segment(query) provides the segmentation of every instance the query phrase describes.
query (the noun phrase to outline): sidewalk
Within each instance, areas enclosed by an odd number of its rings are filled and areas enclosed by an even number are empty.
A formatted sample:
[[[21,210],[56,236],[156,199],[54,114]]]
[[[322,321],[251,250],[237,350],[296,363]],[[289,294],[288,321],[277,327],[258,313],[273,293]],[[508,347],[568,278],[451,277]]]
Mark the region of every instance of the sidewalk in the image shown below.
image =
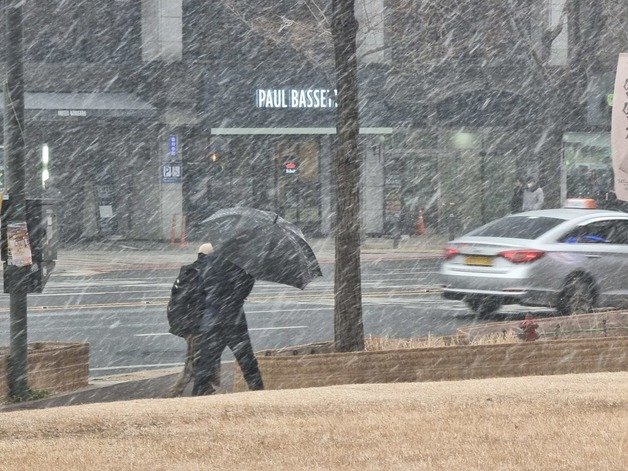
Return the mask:
[[[42,409],[84,404],[146,399],[166,398],[170,397],[170,391],[183,367],[142,371],[132,373],[101,377],[91,379],[89,386],[80,390],[57,394],[39,400],[9,404],[0,404],[0,413],[21,410]],[[221,370],[221,385],[217,390],[217,394],[225,394],[233,391],[233,362],[223,362]],[[184,392],[183,397],[191,396],[192,383],[189,383]]]
[[[59,262],[63,263],[63,256],[79,256],[83,258],[92,255],[102,260],[104,255],[113,260],[120,258],[130,261],[129,257],[142,261],[150,259],[164,261],[175,261],[180,262],[182,254],[186,255],[195,256],[196,250],[204,241],[190,241],[186,244],[172,243],[161,241],[117,240],[105,240],[64,246],[59,248]],[[361,252],[363,256],[380,254],[397,255],[409,254],[431,256],[440,256],[447,239],[440,235],[428,235],[424,236],[405,236],[399,242],[398,247],[394,248],[393,238],[368,238],[363,241]],[[307,239],[318,258],[327,259],[334,256],[335,246],[333,237],[326,238]]]

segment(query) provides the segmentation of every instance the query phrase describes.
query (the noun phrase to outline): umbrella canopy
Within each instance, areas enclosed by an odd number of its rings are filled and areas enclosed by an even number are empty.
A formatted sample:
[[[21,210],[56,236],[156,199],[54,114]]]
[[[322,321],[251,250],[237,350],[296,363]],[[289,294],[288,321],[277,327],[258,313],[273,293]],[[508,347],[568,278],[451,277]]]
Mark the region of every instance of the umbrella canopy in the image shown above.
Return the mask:
[[[322,274],[314,253],[298,227],[271,212],[245,207],[235,207],[218,211],[203,222],[203,231],[218,253],[257,279],[284,284],[302,289],[315,277]]]

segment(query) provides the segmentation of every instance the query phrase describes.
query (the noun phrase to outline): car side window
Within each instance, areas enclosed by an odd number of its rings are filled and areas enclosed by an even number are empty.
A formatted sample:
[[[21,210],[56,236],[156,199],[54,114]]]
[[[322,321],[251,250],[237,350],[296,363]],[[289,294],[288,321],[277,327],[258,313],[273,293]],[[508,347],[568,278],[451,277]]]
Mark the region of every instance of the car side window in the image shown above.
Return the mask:
[[[609,239],[612,244],[628,245],[628,220],[618,220],[614,221],[609,235]]]
[[[588,244],[611,243],[619,243],[617,242],[612,242],[611,237],[615,232],[615,224],[620,221],[599,221],[588,224],[579,226],[573,229],[560,239],[559,242],[571,244]]]

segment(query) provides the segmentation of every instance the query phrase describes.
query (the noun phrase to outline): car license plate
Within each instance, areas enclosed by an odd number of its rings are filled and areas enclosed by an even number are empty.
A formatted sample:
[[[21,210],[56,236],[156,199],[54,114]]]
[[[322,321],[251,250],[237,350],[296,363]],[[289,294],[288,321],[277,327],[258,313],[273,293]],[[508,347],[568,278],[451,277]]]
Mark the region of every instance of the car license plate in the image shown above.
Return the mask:
[[[492,257],[488,256],[478,256],[472,255],[474,256],[467,256],[465,259],[465,264],[467,265],[480,266],[492,266]]]

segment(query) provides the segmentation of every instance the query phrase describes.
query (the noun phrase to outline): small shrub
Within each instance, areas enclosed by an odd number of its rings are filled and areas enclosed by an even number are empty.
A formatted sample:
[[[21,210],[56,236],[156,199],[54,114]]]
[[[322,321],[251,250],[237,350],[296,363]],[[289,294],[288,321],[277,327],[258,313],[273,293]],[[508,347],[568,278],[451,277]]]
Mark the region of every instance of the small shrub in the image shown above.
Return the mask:
[[[9,403],[16,403],[32,401],[42,399],[50,395],[50,391],[43,389],[29,389],[27,394],[25,398],[22,398],[14,396],[9,396]]]
[[[495,333],[479,336],[470,341],[470,345],[480,345],[499,344],[520,343],[522,340],[518,336],[517,332],[511,330],[499,333]]]

